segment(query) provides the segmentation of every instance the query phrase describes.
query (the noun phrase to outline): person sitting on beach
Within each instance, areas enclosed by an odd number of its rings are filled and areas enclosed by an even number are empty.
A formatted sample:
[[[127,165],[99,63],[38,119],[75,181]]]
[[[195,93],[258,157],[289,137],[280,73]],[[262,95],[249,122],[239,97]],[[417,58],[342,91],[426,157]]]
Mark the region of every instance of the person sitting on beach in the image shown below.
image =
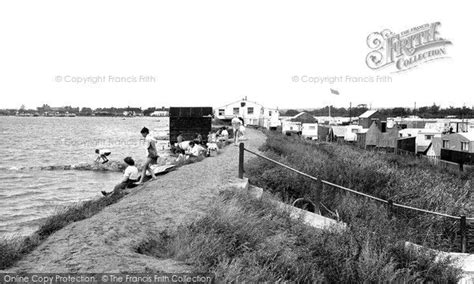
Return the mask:
[[[156,176],[153,171],[150,167],[151,164],[156,164],[159,156],[157,151],[156,144],[156,140],[150,134],[149,129],[145,127],[144,126],[140,133],[145,139],[145,147],[147,151],[147,159],[143,167],[141,177],[139,184],[142,184],[146,175],[146,172],[148,169],[152,176],[152,180],[156,180]]]
[[[229,134],[226,128],[227,127],[222,127],[219,137],[219,140],[222,140],[227,141],[229,136]]]
[[[179,162],[183,160],[190,160],[188,159],[194,160],[201,156],[205,153],[206,150],[201,145],[197,145],[194,141],[189,141],[189,146],[185,152],[185,154],[180,154],[176,160],[176,162]]]
[[[181,154],[185,154],[189,147],[189,143],[192,141],[183,141],[181,142],[175,143],[175,153]]]
[[[196,133],[194,140],[195,144],[202,144],[203,140],[202,139],[202,135],[198,133]]]
[[[113,193],[118,193],[120,190],[128,188],[132,188],[136,186],[135,183],[139,181],[140,177],[138,169],[135,165],[135,161],[130,157],[125,157],[124,162],[128,165],[124,172],[122,181],[114,187]],[[105,196],[106,196],[112,193],[112,192],[107,193],[106,191],[101,191],[101,193]]]
[[[212,131],[210,132],[209,132],[207,141],[208,141],[206,145],[207,145],[207,151],[206,155],[209,156],[211,155],[211,151],[215,151],[216,152],[218,151],[217,138],[216,133],[213,133]]]
[[[181,132],[179,133],[178,134],[177,139],[177,143],[180,143],[184,141],[184,138]]]
[[[102,159],[103,162],[101,163],[103,164],[107,163],[109,160],[107,158],[111,153],[111,151],[110,150],[102,149],[104,150],[97,149],[96,148],[95,153],[99,155],[98,156],[95,161],[98,162]]]

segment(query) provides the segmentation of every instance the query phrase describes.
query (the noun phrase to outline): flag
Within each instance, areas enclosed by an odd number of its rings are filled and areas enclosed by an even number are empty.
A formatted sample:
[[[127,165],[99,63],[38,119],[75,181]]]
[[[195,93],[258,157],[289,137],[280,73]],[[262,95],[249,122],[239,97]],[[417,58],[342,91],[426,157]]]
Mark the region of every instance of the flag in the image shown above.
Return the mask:
[[[331,94],[339,95],[339,92],[337,90],[331,89],[330,88]]]

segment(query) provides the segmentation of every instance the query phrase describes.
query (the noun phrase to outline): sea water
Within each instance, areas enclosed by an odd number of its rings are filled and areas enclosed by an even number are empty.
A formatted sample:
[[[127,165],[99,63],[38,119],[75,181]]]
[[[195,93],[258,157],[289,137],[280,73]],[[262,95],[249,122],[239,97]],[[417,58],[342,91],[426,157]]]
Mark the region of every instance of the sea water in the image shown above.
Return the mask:
[[[101,197],[101,190],[111,191],[116,183],[120,182],[123,157],[132,156],[138,164],[146,160],[146,152],[140,131],[145,125],[154,135],[163,136],[168,135],[169,123],[168,118],[133,117],[129,118],[115,117],[0,117],[0,236],[27,235],[36,230],[43,220],[58,210],[73,203]],[[97,149],[111,149],[110,162],[104,165],[95,162]],[[162,156],[168,153],[168,141],[164,140],[157,143]]]

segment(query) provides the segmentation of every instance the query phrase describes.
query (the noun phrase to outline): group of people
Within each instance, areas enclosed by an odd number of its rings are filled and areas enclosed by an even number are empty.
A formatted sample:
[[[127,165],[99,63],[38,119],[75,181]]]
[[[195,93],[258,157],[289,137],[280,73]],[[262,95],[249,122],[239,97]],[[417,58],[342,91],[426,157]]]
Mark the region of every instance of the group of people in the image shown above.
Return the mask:
[[[150,133],[149,128],[143,127],[140,132],[144,139],[145,143],[145,147],[147,152],[146,161],[140,174],[139,169],[135,166],[135,162],[132,157],[127,157],[123,160],[127,165],[120,183],[115,186],[113,192],[102,191],[102,195],[106,196],[112,193],[128,188],[132,188],[143,183],[146,176],[147,170],[151,175],[151,179],[155,180],[156,176],[151,166],[157,163],[159,157],[157,149],[157,141]],[[229,137],[229,133],[226,127],[221,127],[216,133],[210,132],[207,138],[207,143],[205,145],[201,134],[197,133],[193,140],[185,141],[182,132],[177,137],[177,143],[173,146],[174,152],[178,154],[177,163],[188,160],[194,160],[200,157],[209,156],[211,152],[218,149],[217,143],[221,141],[227,141]],[[231,121],[233,132],[233,141],[235,145],[244,137],[245,129],[243,125],[243,121],[236,116]],[[111,154],[111,151],[106,149],[96,149],[94,153],[98,154],[96,161],[104,164],[109,161],[107,157]]]
[[[145,146],[147,153],[147,157],[140,176],[138,168],[135,166],[135,162],[132,157],[127,157],[123,160],[127,165],[122,179],[120,183],[115,186],[113,192],[117,192],[123,189],[132,188],[143,183],[146,176],[147,170],[151,175],[152,180],[157,179],[150,165],[157,164],[158,157],[159,157],[156,144],[158,144],[156,140],[150,133],[149,128],[143,127],[140,133],[143,137],[145,141]],[[100,155],[96,159],[97,163],[101,158],[105,164],[108,160],[107,157],[112,152],[108,150],[102,150],[96,149],[96,153]],[[103,195],[106,196],[112,193],[112,192],[101,191]]]
[[[177,140],[173,148],[174,152],[178,155],[176,162],[180,162],[191,159],[191,160],[196,159],[200,157],[208,156],[209,152],[208,146],[207,148],[200,133],[196,133],[193,140],[184,140],[184,137],[182,133],[178,133]],[[210,132],[208,136],[208,142],[211,134]]]

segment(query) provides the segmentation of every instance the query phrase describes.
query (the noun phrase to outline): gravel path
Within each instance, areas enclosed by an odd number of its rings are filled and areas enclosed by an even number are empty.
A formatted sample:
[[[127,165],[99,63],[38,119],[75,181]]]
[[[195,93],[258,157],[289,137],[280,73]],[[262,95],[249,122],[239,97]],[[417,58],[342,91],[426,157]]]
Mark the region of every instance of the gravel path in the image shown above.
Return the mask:
[[[182,263],[167,259],[159,259],[136,253],[135,249],[143,240],[162,231],[193,220],[205,213],[208,206],[214,199],[220,189],[237,180],[238,158],[238,148],[231,144],[220,151],[217,156],[204,159],[203,161],[184,166],[136,189],[117,203],[112,205],[90,218],[82,221],[71,224],[52,235],[43,243],[16,265],[6,272],[44,272],[48,273],[71,272],[92,272],[96,273],[109,272],[147,272],[156,271],[173,273],[190,271],[191,268]],[[249,129],[245,132],[248,140],[244,141],[248,149],[255,149],[263,143],[265,139],[264,134],[259,131]],[[250,158],[246,152],[246,159]]]

